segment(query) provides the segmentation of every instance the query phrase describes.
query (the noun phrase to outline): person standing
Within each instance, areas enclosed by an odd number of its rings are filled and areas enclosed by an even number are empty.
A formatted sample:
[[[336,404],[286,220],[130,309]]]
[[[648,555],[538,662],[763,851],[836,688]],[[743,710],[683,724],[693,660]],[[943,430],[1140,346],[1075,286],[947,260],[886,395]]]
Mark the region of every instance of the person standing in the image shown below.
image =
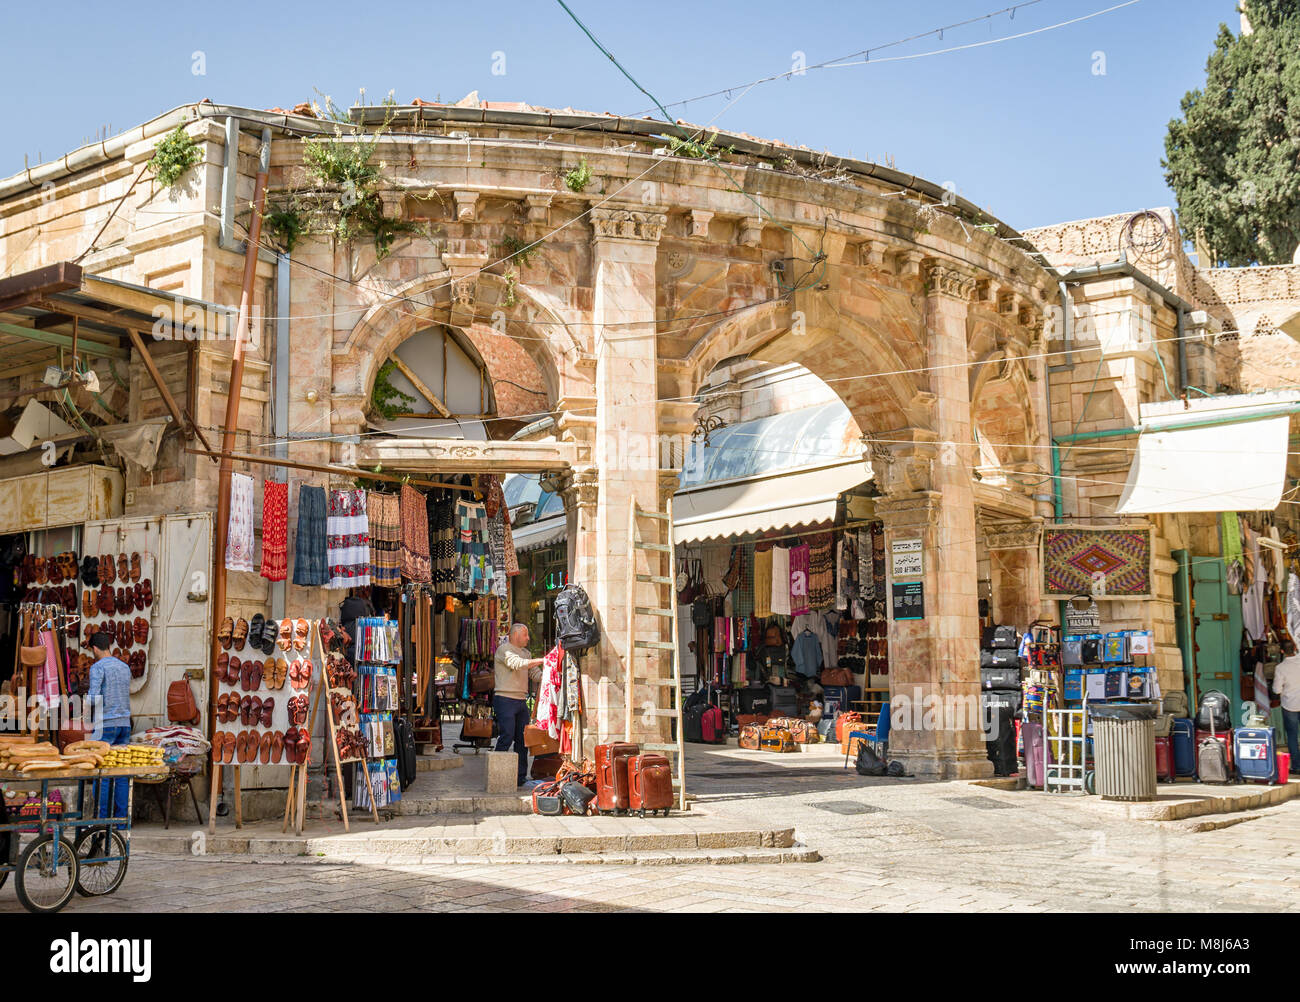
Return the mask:
[[[493,705],[499,733],[495,751],[508,751],[513,745],[518,757],[518,786],[523,786],[528,776],[528,757],[523,735],[530,716],[527,701],[531,672],[543,664],[543,658],[533,658],[528,650],[529,630],[524,624],[514,623],[506,640],[498,645],[495,655],[495,675]]]
[[[130,690],[131,673],[127,664],[109,653],[114,640],[107,633],[99,632],[92,636],[90,644],[95,659],[89,670],[89,682],[86,700],[97,707],[98,739],[112,745],[127,745],[131,735]],[[109,781],[101,781],[98,802],[98,817],[125,818],[128,807],[129,779],[124,777]]]
[[[1292,651],[1289,656],[1280,661],[1274,671],[1272,690],[1280,699],[1284,727],[1293,770],[1300,761],[1300,655]]]

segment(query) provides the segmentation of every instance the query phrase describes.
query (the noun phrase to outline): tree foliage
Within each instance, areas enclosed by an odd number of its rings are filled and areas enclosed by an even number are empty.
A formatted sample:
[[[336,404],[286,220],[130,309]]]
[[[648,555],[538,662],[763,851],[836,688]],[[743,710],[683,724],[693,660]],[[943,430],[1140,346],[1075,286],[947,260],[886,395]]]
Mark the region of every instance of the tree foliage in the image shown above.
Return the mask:
[[[1217,260],[1203,264],[1244,265],[1290,263],[1300,237],[1300,0],[1246,0],[1245,10],[1252,32],[1235,35],[1222,23],[1207,65],[1205,87],[1187,92],[1181,102],[1182,117],[1170,121],[1165,141],[1166,180],[1177,196],[1179,216],[1187,233],[1200,233]]]

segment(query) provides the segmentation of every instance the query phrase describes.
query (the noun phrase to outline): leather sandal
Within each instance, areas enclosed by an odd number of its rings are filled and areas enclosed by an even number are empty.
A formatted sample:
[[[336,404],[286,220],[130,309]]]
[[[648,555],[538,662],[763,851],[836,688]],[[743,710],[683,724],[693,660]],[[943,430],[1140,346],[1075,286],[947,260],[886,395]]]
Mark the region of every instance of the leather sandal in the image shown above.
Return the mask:
[[[241,730],[236,736],[235,755],[236,761],[241,764],[245,762],[246,732]]]
[[[133,622],[133,630],[135,642],[142,646],[147,645],[149,634],[149,621],[142,617],[137,617]]]
[[[262,765],[269,764],[272,742],[272,737],[270,732],[264,732],[261,737],[259,743],[259,760]]]
[[[129,580],[133,582],[139,582],[141,574],[141,560],[139,552],[134,552],[130,555],[129,564]]]
[[[240,682],[242,667],[242,663],[240,659],[232,655],[228,655],[228,659],[223,680],[226,684],[233,686],[238,686]]]
[[[250,704],[248,725],[254,727],[258,726],[262,713],[262,701],[260,697],[252,695]]]
[[[142,600],[146,608],[151,607],[153,600],[152,584],[151,579],[146,578],[140,584]]]
[[[285,732],[283,742],[285,754],[288,762],[292,764],[296,764],[296,749],[298,738],[298,729],[294,726],[290,726]]]
[[[146,606],[143,600],[143,590],[141,585],[138,583],[132,586],[133,596],[134,602],[136,609],[142,612],[145,610]]]
[[[100,612],[107,616],[115,615],[116,610],[115,593],[113,588],[105,586],[99,590],[99,608]]]
[[[85,585],[93,587],[98,587],[99,583],[99,577],[98,562],[97,558],[91,555],[86,555],[82,562],[80,575],[82,580]]]
[[[262,701],[259,720],[261,726],[269,728],[271,725],[274,711],[275,701],[274,697],[265,697]]]
[[[261,649],[263,636],[265,625],[265,617],[260,613],[254,615],[250,623],[247,635],[247,642],[255,649]]]
[[[241,651],[245,650],[245,644],[249,631],[249,624],[247,620],[241,617],[235,622],[232,632],[232,642],[236,650]]]
[[[97,567],[101,584],[106,585],[112,584],[115,580],[116,576],[115,567],[115,558],[111,555],[107,554],[103,554],[99,556]]]
[[[311,739],[309,735],[305,730],[299,730],[299,735],[297,745],[297,762],[300,764],[306,764],[310,758]]]
[[[280,633],[278,621],[269,618],[265,623],[262,635],[262,641],[261,648],[264,654],[269,655],[274,654],[276,641]]]
[[[251,681],[252,661],[245,661],[241,664],[240,675],[240,687],[243,691],[248,692],[252,689]]]
[[[333,625],[329,619],[318,620],[317,627],[321,640],[322,646],[326,651],[330,651],[330,646],[335,636]]]
[[[83,591],[82,611],[83,617],[88,618],[92,617],[97,610],[98,594],[96,590],[88,589]]]
[[[294,643],[295,635],[294,621],[287,618],[278,622],[278,645],[282,651],[288,652]]]
[[[117,556],[116,573],[118,580],[126,583],[129,579],[129,573],[130,569],[128,555],[121,553]]]
[[[271,757],[270,755],[271,764],[280,764],[283,757],[285,746],[283,732],[275,731],[272,737]]]
[[[261,689],[264,675],[264,666],[262,661],[258,660],[253,660],[250,672],[250,689],[257,690]]]
[[[294,628],[294,636],[293,645],[296,650],[303,651],[308,648],[310,639],[310,624],[308,620],[304,618],[299,618],[295,621]]]
[[[248,726],[252,701],[252,696],[244,695],[240,701],[239,708],[239,717],[241,725]]]
[[[278,690],[284,687],[288,674],[288,662],[283,658],[275,658],[274,663],[273,678],[269,687]]]
[[[48,575],[45,558],[38,556],[33,559],[33,581],[39,585],[44,585],[48,583]]]
[[[223,619],[217,634],[217,639],[222,650],[229,651],[231,646],[234,623],[231,617],[227,616]]]

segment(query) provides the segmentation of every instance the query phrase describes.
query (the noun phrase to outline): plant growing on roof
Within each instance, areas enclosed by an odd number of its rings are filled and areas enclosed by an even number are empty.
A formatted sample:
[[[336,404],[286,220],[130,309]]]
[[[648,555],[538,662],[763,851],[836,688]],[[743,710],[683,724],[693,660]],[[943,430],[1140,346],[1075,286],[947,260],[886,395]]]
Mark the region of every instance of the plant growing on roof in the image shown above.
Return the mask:
[[[564,174],[564,181],[569,190],[579,194],[590,184],[593,178],[592,172],[585,157],[582,157],[578,166],[570,170]]]
[[[407,411],[408,406],[415,402],[415,398],[400,390],[391,383],[390,378],[396,367],[396,363],[390,358],[379,367],[372,390],[371,403],[372,409],[386,420],[394,420],[401,414]]]
[[[171,187],[191,168],[201,161],[201,154],[195,141],[185,130],[184,125],[178,125],[175,129],[165,135],[155,146],[153,155],[147,165],[153,170],[156,180],[164,187]]]
[[[501,245],[505,257],[516,260],[521,267],[527,267],[537,249],[533,244],[512,234],[507,234],[502,238]]]
[[[720,147],[715,145],[718,134],[715,130],[701,142],[689,137],[669,137],[669,151],[671,155],[697,159],[718,160],[720,154],[734,155],[734,146]]]
[[[286,253],[291,253],[300,238],[308,232],[309,223],[306,217],[294,201],[290,200],[281,205],[267,211],[263,217],[263,224],[270,236],[280,242]]]

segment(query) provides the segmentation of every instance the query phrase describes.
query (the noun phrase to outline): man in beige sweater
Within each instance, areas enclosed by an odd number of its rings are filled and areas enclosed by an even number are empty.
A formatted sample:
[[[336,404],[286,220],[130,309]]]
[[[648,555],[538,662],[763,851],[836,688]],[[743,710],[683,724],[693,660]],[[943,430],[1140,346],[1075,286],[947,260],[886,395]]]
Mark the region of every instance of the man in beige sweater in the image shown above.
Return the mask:
[[[495,683],[493,703],[498,729],[497,751],[508,751],[513,745],[518,757],[518,785],[523,786],[528,777],[528,758],[523,734],[529,721],[529,711],[526,703],[531,671],[543,664],[543,658],[533,658],[527,646],[529,642],[529,630],[524,624],[516,623],[511,627],[508,637],[498,645],[495,655]]]

